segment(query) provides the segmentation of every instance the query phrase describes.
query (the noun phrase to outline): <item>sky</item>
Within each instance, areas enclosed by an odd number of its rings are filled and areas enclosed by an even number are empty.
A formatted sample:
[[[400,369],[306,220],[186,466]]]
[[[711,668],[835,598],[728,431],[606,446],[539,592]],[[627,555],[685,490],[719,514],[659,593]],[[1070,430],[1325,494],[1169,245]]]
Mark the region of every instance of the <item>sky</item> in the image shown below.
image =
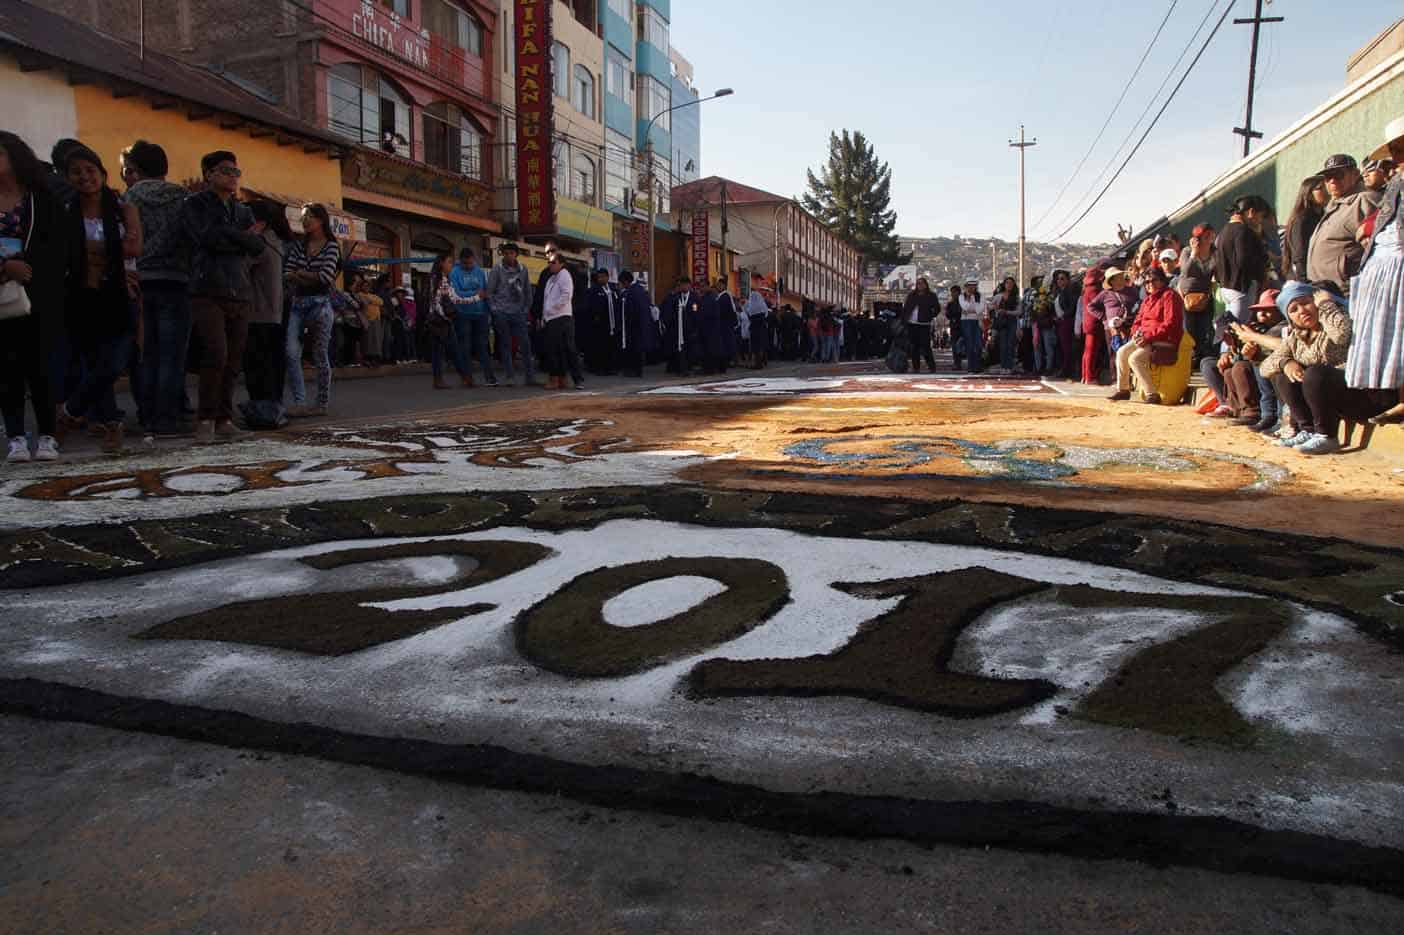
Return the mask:
[[[1233,11],[1126,171],[1086,218],[1060,237],[1113,174],[1204,42],[1229,0],[868,0],[858,3],[815,0],[672,0],[671,42],[695,65],[697,86],[706,94],[719,87],[734,87],[736,95],[702,104],[702,175],[718,175],[794,197],[806,191],[806,171],[825,161],[830,131],[861,129],[893,171],[892,199],[901,236],[1018,237],[1018,154],[1007,145],[1022,124],[1039,145],[1027,151],[1027,229],[1029,239],[1093,243],[1114,241],[1118,222],[1137,230],[1185,202],[1241,156],[1242,139],[1231,132],[1244,118],[1251,26],[1234,26],[1231,19],[1252,16],[1253,0],[1232,0]],[[1398,0],[1268,0],[1264,16],[1286,16],[1286,22],[1262,27],[1254,122],[1267,141],[1344,87],[1346,59],[1404,12]],[[1124,89],[1126,97],[1078,176],[1073,174]],[[1188,45],[1183,61],[1158,96],[1153,96]],[[1158,39],[1151,41],[1173,1],[1175,5]],[[1191,38],[1212,7],[1213,12],[1192,47]],[[1117,159],[1117,149],[1145,116]]]

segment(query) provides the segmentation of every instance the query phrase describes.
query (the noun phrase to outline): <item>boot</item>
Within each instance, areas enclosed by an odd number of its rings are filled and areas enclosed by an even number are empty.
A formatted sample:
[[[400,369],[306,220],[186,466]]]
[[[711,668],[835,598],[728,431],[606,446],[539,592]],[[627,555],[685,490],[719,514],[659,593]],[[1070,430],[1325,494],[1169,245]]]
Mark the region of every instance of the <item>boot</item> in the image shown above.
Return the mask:
[[[122,452],[124,441],[124,425],[119,420],[102,425],[103,432],[100,443],[101,450],[105,453],[116,454]]]
[[[461,385],[465,388],[473,388],[475,385],[473,378],[470,376],[465,375],[461,377]]]
[[[436,378],[433,383],[433,388],[437,390],[445,390],[450,388],[450,386],[446,381],[441,378]]]

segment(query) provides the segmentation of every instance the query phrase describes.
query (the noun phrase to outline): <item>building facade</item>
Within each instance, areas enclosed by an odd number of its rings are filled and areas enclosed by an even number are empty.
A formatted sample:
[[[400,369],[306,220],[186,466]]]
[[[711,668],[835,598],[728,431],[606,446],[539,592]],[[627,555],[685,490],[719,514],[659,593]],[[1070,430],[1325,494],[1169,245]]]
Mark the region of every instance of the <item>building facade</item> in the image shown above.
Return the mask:
[[[673,187],[701,179],[701,131],[702,107],[686,106],[672,114],[672,141],[671,166]],[[671,91],[672,107],[699,101],[699,93],[695,86],[693,66],[676,48],[670,49]]]
[[[694,216],[705,213],[710,242],[720,242],[736,254],[736,265],[750,274],[763,276],[773,287],[784,283],[778,298],[797,307],[806,299],[817,304],[854,309],[861,308],[862,257],[792,199],[714,176],[676,187],[673,192],[674,217],[681,230],[692,231]],[[734,276],[731,283],[734,290],[743,285]],[[709,277],[716,277],[720,271],[709,267]],[[722,230],[725,204],[726,231]]]

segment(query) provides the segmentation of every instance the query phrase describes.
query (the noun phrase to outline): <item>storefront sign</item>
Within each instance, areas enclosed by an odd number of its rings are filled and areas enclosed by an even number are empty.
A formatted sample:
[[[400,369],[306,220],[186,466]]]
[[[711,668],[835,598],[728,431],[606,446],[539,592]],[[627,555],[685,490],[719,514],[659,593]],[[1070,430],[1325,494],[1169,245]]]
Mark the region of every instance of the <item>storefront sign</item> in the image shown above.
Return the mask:
[[[517,120],[516,135],[519,231],[524,235],[547,235],[555,233],[555,198],[552,147],[553,102],[550,53],[552,42],[551,25],[552,5],[550,0],[514,0],[515,83]]]
[[[615,226],[615,250],[624,257],[626,267],[636,272],[643,271],[648,263],[648,227],[645,221],[630,220],[616,216],[614,220]]]
[[[429,40],[426,31],[404,23],[399,15],[370,0],[361,0],[359,12],[352,14],[351,21],[353,34],[375,46],[408,61],[421,68],[429,69]]]
[[[484,216],[490,212],[491,192],[488,186],[460,175],[382,155],[368,149],[357,149],[343,164],[343,184],[348,187],[422,203],[461,214]]]
[[[692,280],[700,286],[708,282],[709,276],[710,245],[709,240],[709,214],[705,212],[694,212],[692,216]]]
[[[609,246],[613,243],[613,234],[612,216],[610,212],[573,199],[558,198],[556,203],[557,227],[559,234],[594,244]]]

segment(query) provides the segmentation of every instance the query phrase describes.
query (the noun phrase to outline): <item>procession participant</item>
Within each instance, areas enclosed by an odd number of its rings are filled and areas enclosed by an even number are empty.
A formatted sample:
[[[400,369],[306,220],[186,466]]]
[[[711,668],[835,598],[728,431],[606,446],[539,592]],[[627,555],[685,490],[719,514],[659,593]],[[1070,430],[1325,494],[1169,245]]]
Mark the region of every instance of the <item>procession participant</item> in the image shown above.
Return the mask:
[[[726,373],[737,352],[739,317],[734,299],[730,292],[726,278],[718,278],[715,283],[718,308],[718,329],[719,347],[717,355],[717,366],[720,373]]]
[[[547,271],[549,275],[543,290],[542,314],[545,324],[545,345],[549,378],[545,389],[565,389],[565,378],[567,371],[571,374],[576,389],[584,389],[584,383],[574,333],[573,301],[575,288],[573,275],[558,252],[553,251],[548,256]]]
[[[609,270],[602,268],[595,271],[593,281],[588,292],[585,319],[584,350],[586,370],[598,375],[613,375],[616,371],[615,357],[625,346],[625,336],[622,330],[621,314],[622,302],[609,280]]]
[[[761,292],[753,287],[743,310],[749,322],[752,365],[754,369],[762,369],[767,366],[770,346],[770,331],[769,324],[770,310]]]
[[[43,166],[31,148],[16,134],[0,130],[0,298],[4,304],[0,308],[0,401],[8,443],[8,461],[17,462],[35,460],[52,461],[59,457],[55,423],[54,387],[45,371],[64,328],[65,281],[77,241],[66,221],[64,208],[47,188]],[[32,454],[25,428],[26,388],[33,407],[38,436]]]
[[[720,359],[723,349],[721,330],[721,316],[718,293],[714,285],[708,284],[704,288],[698,310],[694,315],[697,338],[693,343],[700,355],[700,364],[705,374],[714,374],[718,372]]]
[[[623,371],[627,377],[642,378],[644,363],[655,350],[658,343],[658,333],[652,314],[653,310],[647,290],[643,285],[635,280],[631,271],[620,272],[619,281],[624,290],[620,302],[620,334]]]
[[[683,276],[678,279],[675,289],[665,300],[662,317],[664,339],[669,357],[667,372],[685,376],[689,371],[690,357],[696,350],[688,345],[688,336],[696,328],[692,318],[698,313],[699,298],[694,292],[690,277]]]
[[[84,364],[81,380],[57,413],[60,430],[81,427],[90,413],[102,430],[101,450],[114,454],[122,449],[124,429],[114,390],[115,383],[125,370],[137,335],[126,263],[140,256],[142,247],[141,219],[135,206],[120,201],[116,192],[108,185],[108,175],[98,155],[85,147],[68,150],[66,167],[67,180],[77,194],[67,210],[71,235],[85,245],[77,254],[68,295],[67,325]]]

